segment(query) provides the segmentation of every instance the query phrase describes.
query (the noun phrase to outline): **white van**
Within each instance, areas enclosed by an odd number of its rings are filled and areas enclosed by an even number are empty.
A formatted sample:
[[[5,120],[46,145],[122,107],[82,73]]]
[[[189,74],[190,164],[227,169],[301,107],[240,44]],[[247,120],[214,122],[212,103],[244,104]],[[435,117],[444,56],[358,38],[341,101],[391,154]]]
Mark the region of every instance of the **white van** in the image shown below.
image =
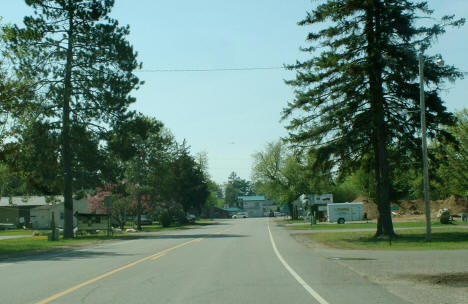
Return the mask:
[[[327,205],[328,221],[332,223],[336,222],[343,225],[346,221],[358,221],[363,220],[363,203],[335,203]]]

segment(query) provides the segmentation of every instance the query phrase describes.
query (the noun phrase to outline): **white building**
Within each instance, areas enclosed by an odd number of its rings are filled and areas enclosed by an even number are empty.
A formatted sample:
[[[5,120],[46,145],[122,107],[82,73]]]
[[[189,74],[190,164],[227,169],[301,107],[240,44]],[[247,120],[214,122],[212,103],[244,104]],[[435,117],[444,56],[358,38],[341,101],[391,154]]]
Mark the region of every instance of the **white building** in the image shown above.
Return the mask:
[[[275,205],[273,201],[269,200],[263,196],[239,196],[238,198],[241,202],[241,207],[247,212],[249,217],[263,217],[267,213],[271,211],[276,211],[277,206]]]
[[[57,197],[59,198],[58,202],[48,204],[31,209],[30,214],[33,229],[41,229],[50,228],[51,221],[52,217],[52,212],[54,213],[55,225],[59,227],[64,227],[64,208],[63,197]],[[73,201],[73,212],[86,213],[90,212],[89,208],[89,204],[86,198],[81,199]],[[74,216],[73,220],[76,225],[76,219]]]

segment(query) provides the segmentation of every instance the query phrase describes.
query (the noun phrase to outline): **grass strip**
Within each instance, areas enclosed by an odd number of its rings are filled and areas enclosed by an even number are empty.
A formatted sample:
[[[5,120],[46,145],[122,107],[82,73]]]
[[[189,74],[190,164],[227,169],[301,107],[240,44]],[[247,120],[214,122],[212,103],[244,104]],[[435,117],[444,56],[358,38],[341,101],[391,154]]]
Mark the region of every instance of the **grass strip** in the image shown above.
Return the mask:
[[[323,230],[346,229],[365,229],[369,228],[376,229],[376,223],[351,223],[339,224],[333,223],[331,224],[325,223],[319,224],[311,225],[312,224],[295,225],[288,227],[289,229],[300,230]],[[394,228],[422,228],[426,226],[426,222],[393,222]],[[432,222],[432,227],[445,227],[464,226],[468,226],[468,223],[460,222],[455,222],[449,225],[444,225],[439,222]]]
[[[396,230],[398,237],[391,240],[379,238],[374,238],[374,232],[361,231],[349,232],[340,232],[312,233],[307,235],[310,239],[334,248],[345,249],[376,250],[441,250],[468,249],[468,230],[461,228],[442,228],[432,231],[432,242],[425,241],[425,231],[420,229],[410,230]]]

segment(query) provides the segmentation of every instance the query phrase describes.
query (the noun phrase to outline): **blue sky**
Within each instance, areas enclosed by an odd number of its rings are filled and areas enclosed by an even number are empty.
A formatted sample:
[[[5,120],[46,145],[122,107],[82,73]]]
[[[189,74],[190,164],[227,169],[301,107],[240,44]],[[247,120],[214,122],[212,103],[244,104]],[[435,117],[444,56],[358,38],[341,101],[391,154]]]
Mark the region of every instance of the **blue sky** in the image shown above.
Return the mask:
[[[128,38],[138,52],[144,70],[165,69],[226,68],[251,67],[278,67],[304,57],[299,51],[309,29],[296,25],[314,5],[316,1],[306,0],[246,0],[230,1],[208,0],[191,1],[117,0],[112,15],[122,24],[130,24],[131,34]],[[263,149],[265,143],[286,135],[284,127],[280,122],[281,110],[293,96],[293,90],[285,85],[283,80],[293,78],[293,72],[277,70],[205,72],[170,72],[160,73],[138,72],[139,77],[147,83],[133,94],[138,99],[133,108],[162,121],[175,135],[179,141],[186,139],[194,153],[204,151],[208,153],[210,174],[217,183],[225,182],[230,172],[234,171],[243,178],[250,179],[252,160],[252,154]],[[461,29],[450,29],[429,52],[442,54],[446,63],[454,64],[464,71],[468,71],[468,24]],[[429,6],[435,10],[434,17],[454,13],[459,17],[468,17],[468,0],[429,0]],[[446,86],[450,90],[444,93],[447,107],[453,111],[467,106],[466,94],[468,78]],[[32,13],[22,0],[0,0],[4,22],[20,23],[23,16]]]

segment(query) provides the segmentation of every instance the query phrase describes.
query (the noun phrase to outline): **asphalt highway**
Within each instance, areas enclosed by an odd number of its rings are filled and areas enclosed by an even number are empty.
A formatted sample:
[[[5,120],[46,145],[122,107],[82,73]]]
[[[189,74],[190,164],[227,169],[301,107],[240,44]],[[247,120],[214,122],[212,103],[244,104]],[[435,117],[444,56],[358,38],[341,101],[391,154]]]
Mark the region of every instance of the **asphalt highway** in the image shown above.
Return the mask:
[[[35,303],[39,304],[54,303],[269,303],[314,303],[327,304],[360,303],[384,304],[407,303],[380,286],[359,275],[319,252],[300,244],[283,228],[276,226],[269,218],[225,220],[215,225],[203,226],[199,228],[167,232],[160,235],[148,236],[137,239],[110,242],[61,253],[45,254],[26,258],[0,261],[0,303]]]

